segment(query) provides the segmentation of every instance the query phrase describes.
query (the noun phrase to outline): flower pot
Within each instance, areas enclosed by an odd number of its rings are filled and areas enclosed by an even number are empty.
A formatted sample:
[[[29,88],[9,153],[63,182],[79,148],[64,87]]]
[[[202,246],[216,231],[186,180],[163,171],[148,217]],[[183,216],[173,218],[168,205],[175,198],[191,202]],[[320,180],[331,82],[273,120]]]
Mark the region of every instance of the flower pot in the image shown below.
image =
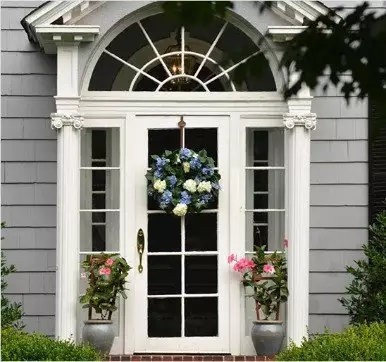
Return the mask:
[[[271,320],[260,320],[253,322],[253,326],[251,332],[251,336],[254,347],[257,355],[266,356],[277,354],[281,349],[285,334],[284,326],[283,321]]]
[[[88,320],[84,322],[82,333],[82,339],[84,343],[88,343],[94,347],[94,348],[103,353],[109,353],[113,343],[115,335],[113,324],[112,320]]]

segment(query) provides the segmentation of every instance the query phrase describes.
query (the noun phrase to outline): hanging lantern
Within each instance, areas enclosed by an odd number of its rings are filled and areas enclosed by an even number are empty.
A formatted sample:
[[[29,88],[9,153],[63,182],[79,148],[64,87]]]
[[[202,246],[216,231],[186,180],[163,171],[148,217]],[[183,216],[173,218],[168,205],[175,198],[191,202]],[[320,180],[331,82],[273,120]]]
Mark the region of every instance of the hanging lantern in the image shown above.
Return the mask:
[[[176,44],[171,45],[165,50],[164,54],[167,54],[175,52],[180,52],[179,54],[175,54],[165,57],[165,62],[172,75],[182,75],[182,59],[181,48],[182,50],[180,32],[177,32],[176,39]],[[193,74],[195,63],[195,57],[189,54],[184,53],[184,74],[191,75]],[[179,85],[188,84],[192,79],[188,77],[179,77],[171,80],[170,83],[175,85]],[[189,52],[190,50],[189,46],[185,45],[185,52]]]

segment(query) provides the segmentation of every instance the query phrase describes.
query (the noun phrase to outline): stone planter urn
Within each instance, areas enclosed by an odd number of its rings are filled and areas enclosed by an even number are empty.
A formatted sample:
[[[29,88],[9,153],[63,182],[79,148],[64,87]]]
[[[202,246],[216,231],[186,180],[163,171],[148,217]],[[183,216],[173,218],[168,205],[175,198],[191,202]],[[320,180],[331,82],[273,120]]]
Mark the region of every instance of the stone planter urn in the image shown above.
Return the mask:
[[[264,356],[268,356],[277,354],[281,349],[285,334],[285,331],[283,321],[271,320],[258,320],[253,322],[251,334],[252,341],[257,355]]]
[[[114,340],[115,334],[113,325],[113,321],[109,320],[95,319],[84,321],[84,324],[82,332],[82,339],[84,343],[87,343],[94,347],[97,350],[104,354],[110,352]]]

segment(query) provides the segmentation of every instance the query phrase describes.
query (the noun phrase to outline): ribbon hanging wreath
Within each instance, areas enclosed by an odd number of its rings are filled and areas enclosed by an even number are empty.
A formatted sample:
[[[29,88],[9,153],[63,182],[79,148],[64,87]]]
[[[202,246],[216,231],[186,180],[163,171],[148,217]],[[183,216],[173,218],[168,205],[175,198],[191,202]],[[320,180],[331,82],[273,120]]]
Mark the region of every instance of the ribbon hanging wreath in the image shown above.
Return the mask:
[[[153,155],[151,157],[153,161],[150,169],[146,175],[148,182],[148,194],[153,197],[161,209],[168,213],[172,213],[177,216],[183,216],[187,213],[197,213],[207,208],[217,200],[220,187],[219,182],[221,177],[217,170],[215,170],[214,160],[207,156],[206,150],[202,150],[197,153],[190,149],[186,148],[183,148],[173,151],[166,150],[161,156]]]

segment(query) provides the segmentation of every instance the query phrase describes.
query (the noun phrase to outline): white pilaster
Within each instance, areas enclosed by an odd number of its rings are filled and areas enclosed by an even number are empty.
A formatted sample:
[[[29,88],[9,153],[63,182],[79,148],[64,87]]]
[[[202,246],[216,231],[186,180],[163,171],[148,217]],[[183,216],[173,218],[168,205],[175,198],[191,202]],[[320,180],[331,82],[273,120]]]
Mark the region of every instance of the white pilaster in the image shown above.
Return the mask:
[[[307,331],[309,320],[309,229],[310,207],[310,131],[316,128],[316,114],[310,113],[311,107],[311,97],[288,100],[289,112],[283,115],[284,124],[286,131],[286,151],[287,189],[288,193],[287,200],[287,230],[288,248],[287,252],[288,264],[288,285],[289,291],[287,329],[287,340],[299,345],[304,337],[307,337]]]
[[[79,264],[79,235],[80,179],[79,175],[80,157],[80,131],[83,125],[83,118],[77,113],[79,101],[78,92],[78,42],[66,43],[57,42],[57,57],[58,73],[57,80],[56,113],[51,114],[51,127],[57,130],[57,259],[56,282],[56,322],[55,331],[56,337],[63,339],[71,338],[76,339],[78,298]]]

